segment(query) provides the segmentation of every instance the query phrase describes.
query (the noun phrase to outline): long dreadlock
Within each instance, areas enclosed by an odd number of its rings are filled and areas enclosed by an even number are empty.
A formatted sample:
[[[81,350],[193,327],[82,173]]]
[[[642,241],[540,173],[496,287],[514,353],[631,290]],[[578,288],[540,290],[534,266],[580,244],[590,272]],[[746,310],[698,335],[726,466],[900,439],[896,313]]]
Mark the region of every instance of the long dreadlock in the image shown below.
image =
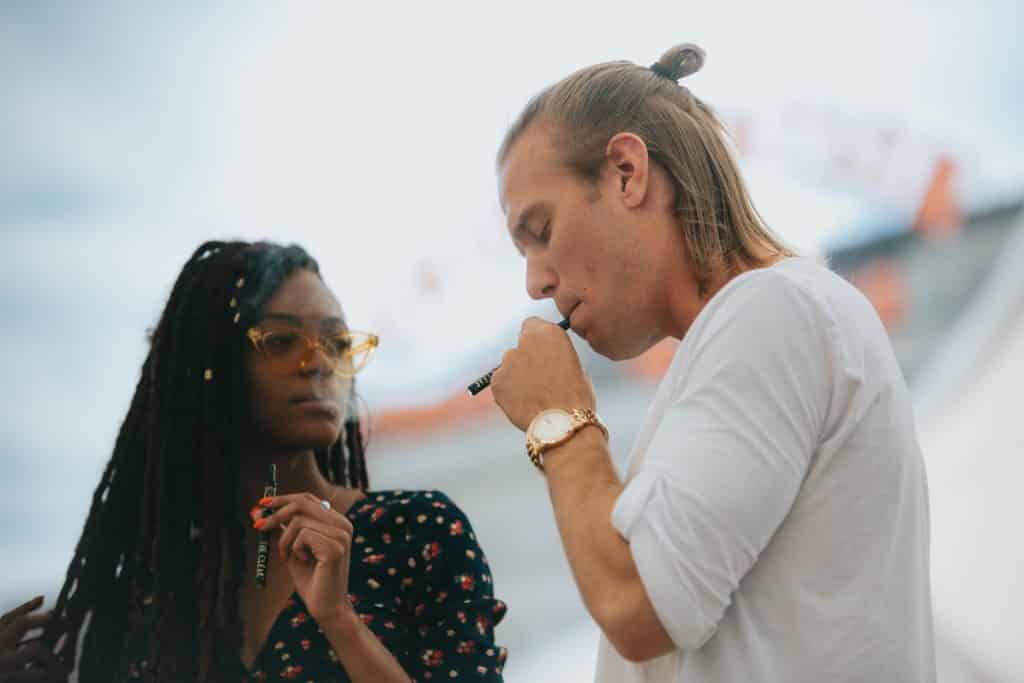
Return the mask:
[[[244,330],[258,319],[266,302],[291,273],[302,268],[320,275],[317,262],[299,246],[215,241],[202,244],[183,267],[155,330],[134,396],[91,504],[90,510],[44,637],[62,663],[70,669],[76,664],[80,637],[84,631],[79,681],[111,681],[125,674],[128,637],[146,633],[149,654],[141,669],[130,674],[150,682],[218,680],[236,663],[242,640],[238,598],[245,566],[244,529],[236,514],[242,505],[239,479],[241,439],[249,420],[244,355]],[[362,432],[357,416],[348,418],[339,441],[315,455],[322,474],[331,482],[365,490],[369,487]]]

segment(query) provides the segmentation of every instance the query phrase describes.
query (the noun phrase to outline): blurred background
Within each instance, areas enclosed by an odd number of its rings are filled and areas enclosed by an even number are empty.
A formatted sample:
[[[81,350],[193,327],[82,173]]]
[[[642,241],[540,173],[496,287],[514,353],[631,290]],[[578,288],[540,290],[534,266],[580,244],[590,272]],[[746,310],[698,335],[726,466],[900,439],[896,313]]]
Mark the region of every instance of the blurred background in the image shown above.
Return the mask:
[[[50,1],[0,3],[0,401],[0,557],[6,558],[0,612],[39,592],[54,600],[145,356],[145,332],[155,322],[175,276],[195,245],[208,238],[267,238],[302,244],[317,256],[353,327],[380,332],[383,344],[359,384],[371,412],[370,478],[375,488],[441,488],[467,511],[494,569],[497,594],[511,605],[497,636],[509,650],[508,681],[587,681],[593,675],[596,635],[570,578],[543,481],[526,461],[522,436],[502,419],[488,392],[470,400],[463,387],[499,359],[529,314],[558,319],[554,306],[526,298],[524,263],[509,243],[496,194],[494,155],[505,129],[533,93],[579,67],[616,58],[649,64],[673,43],[695,41],[707,50],[707,64],[686,83],[727,121],[756,204],[773,228],[802,252],[824,259],[866,293],[886,324],[914,397],[931,486],[933,595],[941,681],[1024,681],[1021,521],[1024,517],[1024,446],[1016,394],[1024,373],[1024,51],[1018,42],[1024,11],[1019,0],[939,1],[636,3],[565,2],[376,4],[304,1],[290,3]],[[615,365],[577,345],[596,386],[619,466],[675,345],[667,342],[637,360]]]

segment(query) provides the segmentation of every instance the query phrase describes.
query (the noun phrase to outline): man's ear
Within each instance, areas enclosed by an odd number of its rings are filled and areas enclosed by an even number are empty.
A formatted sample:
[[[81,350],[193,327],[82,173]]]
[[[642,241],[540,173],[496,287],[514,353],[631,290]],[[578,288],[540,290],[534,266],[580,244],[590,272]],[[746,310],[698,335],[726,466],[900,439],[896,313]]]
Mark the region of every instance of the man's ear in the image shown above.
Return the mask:
[[[616,194],[627,208],[635,208],[642,204],[647,195],[650,182],[649,154],[645,142],[635,134],[628,132],[617,133],[610,139],[606,148],[607,172],[610,176],[609,180],[613,181]]]

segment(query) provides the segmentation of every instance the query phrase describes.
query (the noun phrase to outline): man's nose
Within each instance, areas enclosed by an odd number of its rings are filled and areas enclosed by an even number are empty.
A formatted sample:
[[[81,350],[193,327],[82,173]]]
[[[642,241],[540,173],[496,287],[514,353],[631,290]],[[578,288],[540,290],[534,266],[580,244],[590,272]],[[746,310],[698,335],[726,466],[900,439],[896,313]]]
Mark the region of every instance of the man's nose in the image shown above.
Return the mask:
[[[530,297],[537,300],[553,297],[556,289],[558,280],[556,274],[551,268],[547,267],[540,263],[528,260],[527,264],[526,285],[527,291]]]

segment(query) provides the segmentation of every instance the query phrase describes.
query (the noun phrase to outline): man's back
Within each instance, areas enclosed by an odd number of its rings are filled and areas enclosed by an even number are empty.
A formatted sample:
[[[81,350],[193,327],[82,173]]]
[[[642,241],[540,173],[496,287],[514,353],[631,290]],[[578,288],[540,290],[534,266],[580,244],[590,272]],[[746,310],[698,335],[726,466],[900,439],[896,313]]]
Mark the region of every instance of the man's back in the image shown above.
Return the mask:
[[[879,319],[863,296],[841,278],[805,259],[792,258],[734,279],[713,297],[686,334],[632,452],[628,485],[616,506],[612,521],[626,539],[661,622],[682,651],[642,664],[626,663],[603,641],[598,671],[599,681],[934,681],[928,554],[928,507],[924,469],[911,414],[909,393]]]

